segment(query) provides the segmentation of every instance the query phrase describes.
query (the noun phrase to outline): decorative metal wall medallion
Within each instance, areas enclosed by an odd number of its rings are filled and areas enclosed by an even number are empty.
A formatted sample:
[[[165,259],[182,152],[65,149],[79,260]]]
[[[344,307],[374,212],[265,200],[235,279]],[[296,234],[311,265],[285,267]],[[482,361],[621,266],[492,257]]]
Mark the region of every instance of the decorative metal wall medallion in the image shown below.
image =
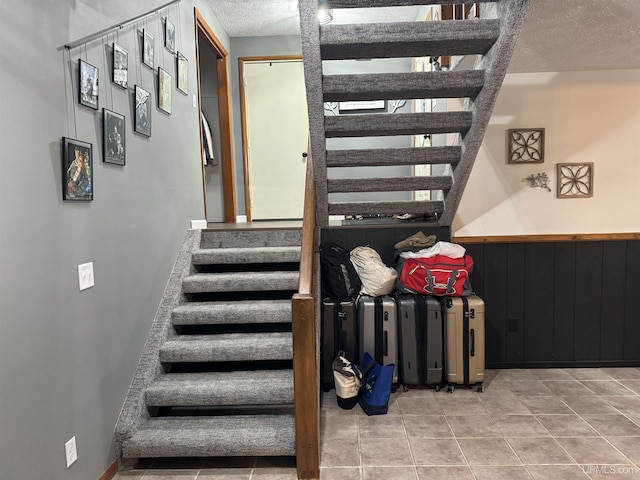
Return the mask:
[[[539,163],[544,163],[545,128],[538,128],[536,129],[508,129],[508,164]]]
[[[594,163],[562,163],[557,165],[557,198],[585,198],[592,197],[593,191]]]
[[[525,178],[530,182],[530,187],[534,188],[537,187],[543,188],[550,192],[551,192],[551,188],[549,188],[548,184],[549,180],[548,176],[545,172],[541,172],[543,173],[532,174]]]

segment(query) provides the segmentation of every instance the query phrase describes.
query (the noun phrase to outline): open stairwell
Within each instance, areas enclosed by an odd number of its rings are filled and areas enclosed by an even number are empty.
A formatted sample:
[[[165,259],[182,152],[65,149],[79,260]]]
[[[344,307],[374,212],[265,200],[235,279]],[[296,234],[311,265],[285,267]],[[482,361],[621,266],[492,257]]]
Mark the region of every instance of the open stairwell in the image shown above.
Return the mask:
[[[134,468],[139,459],[169,457],[291,456],[296,454],[294,411],[294,385],[292,364],[291,299],[298,286],[301,234],[299,229],[281,230],[189,231],[171,276],[115,429],[116,450],[122,469]]]
[[[310,129],[310,143],[313,156],[319,226],[327,226],[329,215],[381,215],[404,214],[423,215],[445,226],[451,225],[480,146],[529,4],[529,0],[480,0],[480,19],[319,25],[317,9],[371,9],[417,5],[469,4],[474,2],[454,0],[300,0],[301,26]],[[442,57],[474,56],[473,69],[444,71],[408,71],[350,74],[329,73],[333,63],[409,57],[436,58]],[[336,108],[324,109],[330,103],[379,100],[392,101],[459,98],[463,108],[449,111],[396,112],[382,113],[335,114]],[[376,148],[343,146],[334,139],[408,136],[430,137],[446,133],[454,139],[444,145],[411,147],[409,140],[405,148],[387,147],[378,140]],[[371,176],[371,167],[414,167],[419,165],[442,166],[434,169],[442,174],[425,176]],[[404,200],[383,200],[380,192],[407,192]],[[427,198],[413,196],[413,192],[428,192]]]

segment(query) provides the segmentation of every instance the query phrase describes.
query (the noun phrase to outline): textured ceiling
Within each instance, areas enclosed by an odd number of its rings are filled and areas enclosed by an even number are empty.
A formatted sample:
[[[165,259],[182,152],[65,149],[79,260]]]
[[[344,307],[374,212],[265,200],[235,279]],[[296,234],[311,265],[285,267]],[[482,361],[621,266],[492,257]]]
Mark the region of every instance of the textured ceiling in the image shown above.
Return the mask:
[[[510,66],[509,72],[532,72],[640,68],[640,0],[531,0],[531,6]],[[299,21],[297,11],[290,0],[207,0],[230,37],[288,35],[299,35]],[[334,11],[334,23],[350,23],[355,21],[376,22],[416,20],[424,17],[424,7],[403,7],[394,9],[383,8],[370,10],[356,9]]]

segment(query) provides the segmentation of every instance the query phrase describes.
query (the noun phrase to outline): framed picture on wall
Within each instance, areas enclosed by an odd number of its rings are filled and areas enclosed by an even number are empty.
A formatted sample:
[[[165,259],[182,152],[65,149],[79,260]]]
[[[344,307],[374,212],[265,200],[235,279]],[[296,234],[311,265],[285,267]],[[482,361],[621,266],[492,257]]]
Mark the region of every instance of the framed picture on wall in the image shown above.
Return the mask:
[[[125,117],[113,111],[103,108],[103,162],[121,165],[125,165]]]
[[[177,52],[177,90],[184,94],[188,96],[188,62],[187,58],[183,56],[181,52]]]
[[[143,32],[143,64],[147,66],[152,69],[154,68],[154,44],[155,40],[153,36],[145,29]]]
[[[148,137],[151,137],[151,98],[150,93],[138,85],[135,85],[135,101],[134,124],[134,131]]]
[[[98,68],[81,59],[79,61],[79,104],[98,110]]]
[[[62,196],[64,201],[93,201],[93,159],[92,144],[62,136]]]
[[[117,44],[113,42],[112,55],[112,82],[122,88],[126,89],[128,86],[128,52]]]
[[[171,52],[171,53],[175,53],[175,25],[165,16],[165,48]]]
[[[171,75],[160,67],[158,67],[158,108],[168,114],[171,114],[172,86],[172,80]]]

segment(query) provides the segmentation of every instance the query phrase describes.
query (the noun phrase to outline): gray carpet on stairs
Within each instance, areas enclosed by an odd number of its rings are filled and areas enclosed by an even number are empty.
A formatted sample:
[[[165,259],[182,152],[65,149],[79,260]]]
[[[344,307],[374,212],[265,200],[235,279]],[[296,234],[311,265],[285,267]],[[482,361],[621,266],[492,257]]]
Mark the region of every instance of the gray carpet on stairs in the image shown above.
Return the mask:
[[[186,303],[176,307],[172,312],[172,325],[213,325],[258,323],[291,323],[291,300],[241,300],[239,301],[196,302]]]
[[[279,291],[277,290],[290,291],[297,290],[299,276],[299,272],[292,272],[288,271],[278,272],[244,272],[222,273],[203,273],[190,275],[183,280],[183,293],[190,293],[235,292],[242,291]]]
[[[249,247],[202,249],[198,250],[193,253],[193,265],[219,264],[256,263],[276,263],[299,262],[300,258],[300,246],[279,246],[277,247]]]

